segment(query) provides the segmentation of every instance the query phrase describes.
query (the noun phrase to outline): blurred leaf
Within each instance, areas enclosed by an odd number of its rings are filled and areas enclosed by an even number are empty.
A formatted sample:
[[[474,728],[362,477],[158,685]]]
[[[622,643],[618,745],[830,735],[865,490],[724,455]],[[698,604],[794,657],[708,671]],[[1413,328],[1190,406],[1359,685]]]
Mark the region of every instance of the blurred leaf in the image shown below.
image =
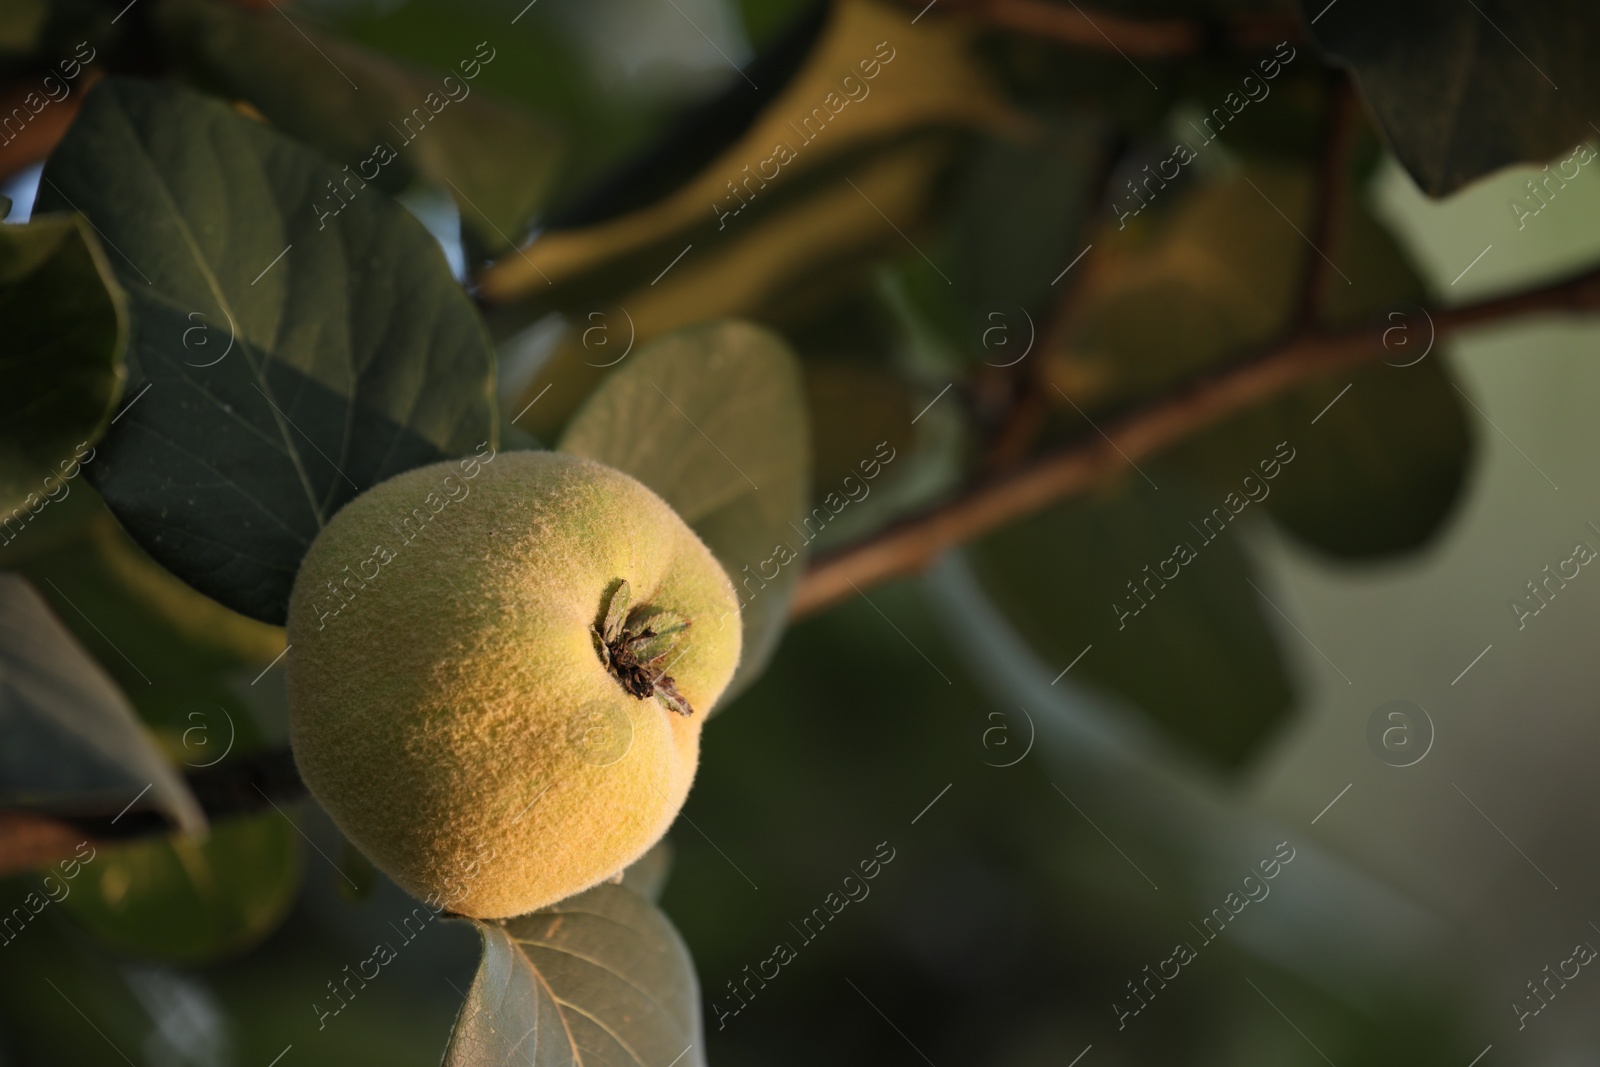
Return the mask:
[[[1020,310],[1041,311],[1061,292],[1052,282],[1082,249],[1086,213],[1100,205],[1095,180],[1102,165],[1107,131],[1101,120],[1083,118],[1042,122],[1026,140],[986,137],[972,154],[958,199],[953,246],[948,259],[952,279],[969,312],[966,350],[980,350],[984,330],[994,325],[993,313],[1005,315],[1019,338],[1025,333]],[[985,354],[989,362],[1005,363],[1012,354]]]
[[[599,460],[633,475],[664,498],[703,539],[722,564],[740,597],[744,647],[739,666],[720,708],[764,668],[783,630],[791,595],[803,571],[804,540],[795,536],[806,506],[810,464],[810,438],[798,365],[781,337],[743,323],[719,323],[683,331],[646,346],[610,376],[581,409],[561,439],[561,450]],[[776,574],[763,573],[769,563]]]
[[[1321,0],[1300,0],[1301,12],[1318,19],[1310,28],[1319,42],[1350,67],[1398,159],[1422,189],[1432,196],[1446,196],[1477,177],[1513,163],[1542,161],[1568,150],[1592,134],[1591,119],[1600,109],[1600,70],[1593,58],[1600,46],[1600,9],[1582,0],[1556,0],[1536,4],[1483,0],[1467,4],[1434,0],[1399,5],[1372,0],[1344,0],[1323,12]]]
[[[69,197],[96,218],[107,239],[135,256],[117,269],[133,293],[134,337],[130,358],[138,392],[90,470],[92,479],[135,540],[173,573],[233,610],[267,622],[281,623],[295,570],[311,539],[341,505],[379,480],[494,438],[493,357],[480,321],[430,235],[405,212],[377,191],[354,199],[333,221],[334,234],[320,233],[314,206],[319,187],[339,173],[313,152],[212,100],[178,88],[110,80],[97,87],[46,168],[40,199],[52,205]],[[114,173],[103,165],[107,157],[125,161]]]
[[[133,804],[163,811],[182,829],[197,832],[205,828],[205,817],[187,787],[145,734],[124,698],[22,578],[0,574],[0,735],[6,739],[0,750],[0,804],[60,814],[106,816]]]
[[[494,1067],[517,1059],[552,1067],[616,1067],[671,1063],[678,1067],[704,1067],[699,994],[692,961],[676,930],[659,910],[626,887],[606,884],[533,914],[495,924],[474,922],[484,941],[483,961],[462,1008],[445,1059],[445,1067]]]
[[[747,35],[758,45],[789,27],[806,12],[822,5],[813,0],[736,0],[736,5],[742,18]]]
[[[346,978],[341,968],[371,951],[371,940],[396,937],[393,930],[380,922],[376,937],[359,939],[352,929],[330,930],[297,908],[283,928],[258,950],[243,957],[195,968],[131,959],[102,945],[50,906],[3,950],[8,965],[0,970],[0,1031],[4,1031],[7,1064],[68,1064],[79,1067],[241,1067],[263,1067],[290,1043],[295,1047],[277,1067],[347,1067],[351,1064],[381,1064],[385,1067],[438,1067],[459,1000],[447,981],[465,990],[478,954],[477,938],[463,928],[427,934],[434,945],[415,945],[384,970],[384,979],[361,989],[360,1005],[319,1031],[308,1005],[333,977]],[[30,877],[0,882],[0,903],[9,911],[38,880]],[[447,960],[430,950],[443,941],[450,943]],[[67,883],[77,895],[82,878]]]
[[[681,109],[659,128],[650,144],[634,154],[556,212],[548,220],[552,231],[585,227],[638,210],[659,201],[692,180],[747,133],[810,60],[832,9],[831,2],[807,2],[805,11],[788,22],[779,38],[765,43],[757,53],[739,67],[741,77],[723,78],[722,90]],[[606,22],[602,15],[584,36],[590,36]],[[782,19],[790,12],[775,12]]]
[[[580,284],[586,274],[611,268],[617,277],[605,286],[612,293],[647,284],[687,244],[714,245],[749,231],[756,219],[783,210],[791,197],[805,193],[808,185],[826,178],[854,197],[836,166],[841,157],[882,151],[921,130],[1017,125],[1015,118],[971,56],[967,32],[956,23],[933,19],[911,26],[901,10],[870,0],[838,0],[808,62],[748,131],[692,179],[655,203],[587,228],[546,233],[524,253],[505,257],[482,278],[485,296],[498,303],[521,298],[572,304],[553,289]],[[828,233],[805,238],[804,244],[827,246]],[[827,258],[819,247],[808,258]],[[727,313],[713,310],[696,317]]]
[[[815,502],[831,491],[837,491],[845,477],[860,477],[859,462],[872,456],[876,447],[884,441],[897,453],[910,448],[916,432],[911,422],[917,413],[909,385],[884,370],[841,360],[813,359],[804,363],[805,386],[813,437],[814,455],[810,499]]]
[[[370,899],[380,877],[372,861],[350,842],[346,841],[338,868],[343,877],[336,878],[333,883],[336,892],[341,900],[350,905],[360,904]]]
[[[817,467],[812,478],[811,509],[804,527],[819,552],[861,539],[909,512],[925,506],[951,488],[963,468],[968,427],[959,404],[938,400],[937,389],[918,391],[881,368],[820,358],[804,362]],[[818,531],[813,531],[812,517],[830,516]]]
[[[1135,476],[1113,497],[1058,505],[969,547],[968,556],[986,591],[1045,662],[1065,667],[1081,655],[1072,676],[1108,689],[1130,700],[1185,746],[1226,767],[1242,763],[1287,714],[1292,697],[1289,680],[1251,579],[1239,534],[1216,519],[1204,527],[1214,508],[1228,515],[1222,499],[1196,495],[1171,476],[1162,476],[1159,493]],[[1194,556],[1184,565],[1173,557],[1184,544]],[[1163,562],[1171,561],[1178,576],[1159,577]],[[1285,480],[1300,472],[1290,469],[1280,473]]]
[[[1281,336],[1288,327],[1311,251],[1297,231],[1311,231],[1311,184],[1306,170],[1252,165],[1232,179],[1196,190],[1163,225],[1109,232],[1086,263],[1083,302],[1068,349],[1052,356],[1048,380],[1085,409],[1130,403]],[[1165,459],[1221,494],[1235,489],[1282,440],[1308,458],[1272,487],[1264,507],[1297,537],[1334,556],[1360,558],[1413,549],[1440,527],[1458,496],[1471,457],[1465,413],[1442,367],[1430,363],[1410,369],[1373,368],[1305,385],[1172,447]],[[1328,252],[1335,266],[1325,274],[1323,322],[1343,328],[1385,322],[1384,310],[1414,308],[1425,288],[1393,237],[1370,215],[1353,189],[1344,228]],[[1328,417],[1311,426],[1323,407],[1351,381],[1359,383]],[[1415,312],[1399,311],[1402,322],[1420,334],[1425,329]]]
[[[671,871],[675,852],[669,839],[663,838],[639,859],[624,870],[621,885],[652,904],[657,903]]]
[[[230,611],[173,576],[140,549],[102,506],[71,540],[21,562],[16,569],[33,580],[83,643],[97,650],[100,661],[128,689],[185,682],[195,673],[215,673],[243,666],[266,665],[284,650],[284,631]],[[83,615],[67,606],[69,600]]]
[[[749,318],[773,325],[801,321],[868,282],[874,261],[905,249],[904,239],[878,210],[914,228],[933,208],[934,186],[954,147],[947,136],[927,135],[874,155],[858,169],[830,171],[833,181],[808,186],[810,195],[769,216],[761,216],[725,242],[688,249],[680,247],[662,257],[663,276],[626,291],[608,288],[628,281],[615,271],[590,278],[602,288],[575,294],[574,314],[550,355],[524,391],[519,408],[538,400],[521,424],[543,439],[551,439],[616,360],[625,336],[643,343],[684,326],[719,318]],[[599,348],[593,340],[603,335],[592,322],[607,322],[608,346]],[[670,262],[679,252],[686,253],[676,266]],[[554,387],[540,400],[546,386]]]
[[[128,328],[125,296],[89,227],[77,216],[35,217],[25,225],[0,227],[0,345],[0,507],[6,540],[11,539],[67,477],[75,475],[87,445],[98,439],[120,397],[126,372],[122,361]]]
[[[1289,441],[1301,457],[1292,475],[1276,482],[1265,508],[1298,539],[1337,558],[1363,559],[1411,550],[1427,542],[1451,514],[1469,469],[1472,455],[1470,426],[1440,353],[1413,367],[1396,366],[1413,358],[1410,349],[1396,348],[1390,366],[1368,368],[1311,382],[1179,444],[1166,455],[1167,460],[1223,492],[1234,489],[1278,441]],[[1393,237],[1358,203],[1347,213],[1345,229],[1335,246],[1339,271],[1328,273],[1323,321],[1345,327],[1392,322],[1381,313],[1391,310],[1395,329],[1417,334],[1412,343],[1420,354],[1426,328],[1414,311],[1426,288]],[[1260,270],[1290,272],[1291,254],[1265,255]],[[1347,384],[1352,388],[1324,418],[1317,418]]]
[[[1330,90],[1343,81],[1342,75],[1319,62],[1313,48],[1283,44],[1270,52],[1265,49],[1252,63],[1233,53],[1186,63],[1182,69],[1184,105],[1168,117],[1168,130],[1206,156],[1205,137],[1211,128],[1224,148],[1247,156],[1316,164],[1322,159],[1334,95]],[[1172,137],[1156,135],[1159,157],[1167,157],[1176,145]],[[1231,99],[1241,110],[1235,111],[1227,102]]]
[[[100,843],[95,860],[84,865],[75,891],[61,902],[66,913],[108,946],[136,955],[193,963],[209,961],[253,947],[279,925],[293,901],[301,878],[301,852],[295,830],[284,815],[274,814],[217,820],[204,840],[178,835],[123,844]]]
[[[1306,169],[1255,164],[1234,176],[1196,189],[1165,216],[1132,217],[1125,229],[1108,226],[1093,238],[1094,250],[1078,267],[1080,288],[1065,350],[1047,353],[1047,377],[1084,410],[1131,402],[1281,333],[1288,326],[1307,248],[1284,215],[1303,228],[1311,207],[1311,180]]]
[[[478,83],[513,104],[554,122],[564,134],[563,169],[551,194],[556,202],[591,189],[597,177],[651,134],[678,101],[625,92],[600,74],[590,54],[576,42],[571,15],[560,9],[536,3],[508,34],[506,14],[489,5],[465,5],[449,0],[414,0],[400,5],[344,5],[320,8],[319,13],[334,21],[343,37],[430,69],[449,69],[486,39],[497,49],[495,61],[483,69]],[[591,18],[598,14],[592,7],[585,12]]]
[[[472,85],[485,63],[499,57],[493,46],[459,55],[456,68],[442,73],[415,69],[325,35],[267,6],[253,11],[217,0],[161,0],[153,16],[185,72],[200,85],[229,97],[247,100],[275,125],[310,144],[360,177],[340,191],[358,194],[362,178],[395,193],[420,177],[454,194],[463,221],[486,251],[500,252],[521,240],[556,175],[560,143],[549,126]],[[327,210],[338,211],[340,197],[331,193],[315,198]]]
[[[1275,442],[1288,441],[1298,452],[1293,469],[1275,481],[1264,504],[1275,520],[1300,540],[1334,557],[1360,560],[1407,551],[1426,544],[1452,514],[1470,468],[1473,449],[1470,425],[1439,354],[1412,367],[1373,367],[1318,379],[1192,438],[1171,451],[1166,458],[1176,466],[1205,478],[1219,489],[1237,487],[1269,453]],[[1338,401],[1313,427],[1311,423],[1337,397]]]
[[[50,15],[51,5],[50,0],[0,0],[0,58],[9,59],[26,56],[35,51],[39,44]]]

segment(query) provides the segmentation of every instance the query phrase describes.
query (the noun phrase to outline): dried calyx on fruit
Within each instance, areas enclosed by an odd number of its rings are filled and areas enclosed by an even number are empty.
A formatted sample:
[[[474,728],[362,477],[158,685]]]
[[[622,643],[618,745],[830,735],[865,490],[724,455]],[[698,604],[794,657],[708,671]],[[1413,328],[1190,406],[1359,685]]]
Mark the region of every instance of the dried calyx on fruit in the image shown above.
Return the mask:
[[[600,622],[590,629],[594,643],[602,662],[629,693],[642,699],[654,696],[669,710],[685,716],[693,715],[693,708],[677,690],[675,680],[665,672],[672,665],[668,658],[676,653],[690,624],[675,612],[642,604],[629,611],[631,588],[626,579],[619,579],[610,593]]]

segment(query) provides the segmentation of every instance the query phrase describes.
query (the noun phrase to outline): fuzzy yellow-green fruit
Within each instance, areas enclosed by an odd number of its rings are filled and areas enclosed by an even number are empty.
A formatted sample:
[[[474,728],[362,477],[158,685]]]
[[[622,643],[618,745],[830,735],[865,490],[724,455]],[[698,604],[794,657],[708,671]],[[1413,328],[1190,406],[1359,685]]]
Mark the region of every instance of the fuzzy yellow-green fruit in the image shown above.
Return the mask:
[[[701,724],[738,665],[741,632],[737,596],[717,560],[670,506],[634,478],[597,462],[551,452],[494,452],[482,447],[478,456],[407,471],[345,505],[314,540],[297,576],[289,608],[287,673],[293,751],[305,783],[347,836],[397,883],[434,906],[485,919],[523,914],[565,898],[620,872],[662,836],[683,804],[695,773]]]

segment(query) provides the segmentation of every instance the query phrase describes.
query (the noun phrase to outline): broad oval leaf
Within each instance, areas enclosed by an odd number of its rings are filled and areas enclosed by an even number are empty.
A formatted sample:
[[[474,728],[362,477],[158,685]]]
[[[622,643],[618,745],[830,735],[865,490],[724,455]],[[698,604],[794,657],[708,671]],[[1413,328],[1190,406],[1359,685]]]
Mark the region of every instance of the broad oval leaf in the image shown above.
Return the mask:
[[[521,239],[555,177],[560,148],[553,129],[509,104],[494,99],[473,81],[498,54],[489,41],[458,58],[457,69],[438,73],[413,68],[338,40],[261,5],[254,10],[218,0],[162,0],[153,17],[189,77],[230,97],[247,100],[273,122],[388,191],[398,192],[420,176],[454,195],[464,224],[478,246],[498,253]]]
[[[20,577],[0,574],[0,737],[0,806],[36,810],[59,815],[110,816],[131,808],[162,810],[185,832],[202,832],[207,822],[197,802],[136,719],[125,698],[49,610],[41,597]]]
[[[1398,4],[1375,0],[1301,0],[1300,5],[1319,43],[1350,66],[1394,152],[1420,187],[1431,196],[1445,196],[1474,179],[1509,164],[1547,160],[1591,136],[1591,117],[1600,109],[1600,68],[1593,59],[1600,46],[1600,9],[1582,0],[1530,3],[1513,0],[1419,0]]]
[[[94,859],[84,865],[70,895],[61,900],[65,911],[99,940],[120,951],[147,957],[191,963],[207,962],[252,947],[277,928],[293,903],[303,870],[300,842],[286,816],[271,813],[216,821],[204,839],[176,835],[124,844],[98,842]]]
[[[572,419],[560,442],[560,450],[598,460],[633,475],[664,498],[703,539],[729,574],[742,601],[743,652],[738,670],[719,708],[760,672],[777,645],[795,586],[802,574],[807,541],[802,528],[810,476],[810,436],[799,366],[783,340],[770,331],[745,323],[730,322],[694,327],[661,339],[641,349],[615,370]]]
[[[77,206],[106,236],[133,310],[129,398],[89,473],[122,523],[158,562],[214,599],[252,618],[281,624],[298,562],[322,525],[350,498],[392,475],[494,438],[493,356],[480,319],[451,276],[440,249],[419,223],[377,190],[342,184],[349,176],[312,151],[204,96],[175,87],[112,79],[96,87],[44,171],[39,201],[46,206]],[[336,214],[328,209],[335,189],[347,194]]]
[[[77,474],[83,448],[99,438],[122,393],[125,371],[122,359],[128,333],[126,299],[95,237],[80,217],[50,215],[19,226],[0,226],[0,357],[0,519],[0,539],[9,543],[46,503],[61,493],[60,483]]]
[[[1334,558],[1361,561],[1412,551],[1430,542],[1454,513],[1473,460],[1473,433],[1440,353],[1422,363],[1408,367],[1380,366],[1319,378],[1187,440],[1167,454],[1169,462],[1224,492],[1239,488],[1242,478],[1254,475],[1258,491],[1270,492],[1262,504],[1279,524],[1301,542]],[[1294,468],[1264,490],[1256,467],[1281,440],[1299,452]]]
[[[1251,573],[1239,532],[1211,516],[1213,507],[1228,516],[1222,497],[1193,492],[1170,473],[1154,467],[1159,492],[1134,475],[1113,497],[1059,504],[968,547],[968,557],[985,590],[1045,662],[1072,667],[1072,678],[1108,689],[1132,702],[1179,743],[1224,767],[1242,764],[1287,715],[1293,697],[1287,673],[1264,612],[1269,610],[1250,583]],[[1179,545],[1188,546],[1188,562],[1181,562]],[[1177,574],[1162,576],[1169,563]]]
[[[1314,254],[1298,232],[1311,230],[1312,188],[1307,170],[1257,164],[1226,181],[1200,188],[1144,243],[1130,230],[1098,243],[1084,285],[1086,301],[1066,350],[1054,356],[1051,381],[1086,410],[1133,402],[1279,337],[1293,316],[1298,277]],[[1221,494],[1233,491],[1282,440],[1302,454],[1301,464],[1271,487],[1263,506],[1288,530],[1317,549],[1343,558],[1365,558],[1410,550],[1429,540],[1451,514],[1471,460],[1470,437],[1462,406],[1437,355],[1416,368],[1375,367],[1302,386],[1173,446],[1164,458]],[[1345,327],[1388,321],[1381,313],[1422,300],[1423,284],[1392,237],[1350,191],[1355,201],[1328,253],[1336,266],[1325,274],[1323,321]],[[1423,334],[1421,317],[1398,312],[1396,321]],[[1352,391],[1323,419],[1320,410],[1352,382]]]
[[[705,1064],[698,985],[688,950],[662,911],[626,886],[605,884],[538,912],[499,923],[473,922],[484,940],[484,955],[452,1034],[443,1067],[489,1067],[522,1062],[547,1067],[698,1067]]]

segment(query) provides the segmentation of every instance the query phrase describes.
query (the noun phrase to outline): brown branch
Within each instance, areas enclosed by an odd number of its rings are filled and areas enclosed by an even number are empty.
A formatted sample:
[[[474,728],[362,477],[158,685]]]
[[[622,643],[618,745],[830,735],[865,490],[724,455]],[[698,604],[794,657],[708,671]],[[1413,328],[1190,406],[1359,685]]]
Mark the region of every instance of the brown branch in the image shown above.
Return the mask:
[[[0,143],[0,179],[8,178],[30,166],[44,161],[52,152],[75,117],[84,96],[102,74],[96,69],[86,74],[81,85],[69,95],[58,101],[50,101],[36,113],[23,102],[29,98],[45,100],[38,82],[25,80],[8,83],[0,88],[0,115],[9,117],[19,113],[30,116],[30,120]]]
[[[859,543],[815,559],[800,585],[792,609],[794,617],[809,615],[839,601],[861,588],[922,571],[942,554],[1056,502],[1090,488],[1127,464],[1160,450],[1257,403],[1331,371],[1379,361],[1386,351],[1379,328],[1301,335],[1262,354],[1189,381],[1155,401],[1101,425],[1109,439],[1095,435],[1071,447],[1040,458],[1008,474],[983,480],[956,498],[921,515],[908,518]],[[1436,343],[1458,331],[1475,325],[1544,312],[1580,312],[1600,309],[1600,267],[1581,275],[1523,292],[1450,309],[1424,311]],[[1409,325],[1421,329],[1424,323],[1413,319]]]
[[[1242,51],[1265,50],[1282,41],[1299,42],[1304,36],[1299,22],[1291,17],[1265,16],[1230,20],[1219,25],[1183,18],[1142,19],[1048,0],[956,0],[946,8],[995,28],[1047,39],[1081,49],[1118,52],[1127,57],[1156,59],[1192,55],[1218,44]]]
[[[1322,155],[1317,182],[1312,241],[1317,253],[1308,257],[1297,308],[1295,321],[1301,329],[1312,329],[1320,320],[1333,278],[1349,209],[1349,170],[1351,154],[1360,125],[1359,103],[1352,83],[1342,71],[1331,69],[1328,76],[1331,84]]]

